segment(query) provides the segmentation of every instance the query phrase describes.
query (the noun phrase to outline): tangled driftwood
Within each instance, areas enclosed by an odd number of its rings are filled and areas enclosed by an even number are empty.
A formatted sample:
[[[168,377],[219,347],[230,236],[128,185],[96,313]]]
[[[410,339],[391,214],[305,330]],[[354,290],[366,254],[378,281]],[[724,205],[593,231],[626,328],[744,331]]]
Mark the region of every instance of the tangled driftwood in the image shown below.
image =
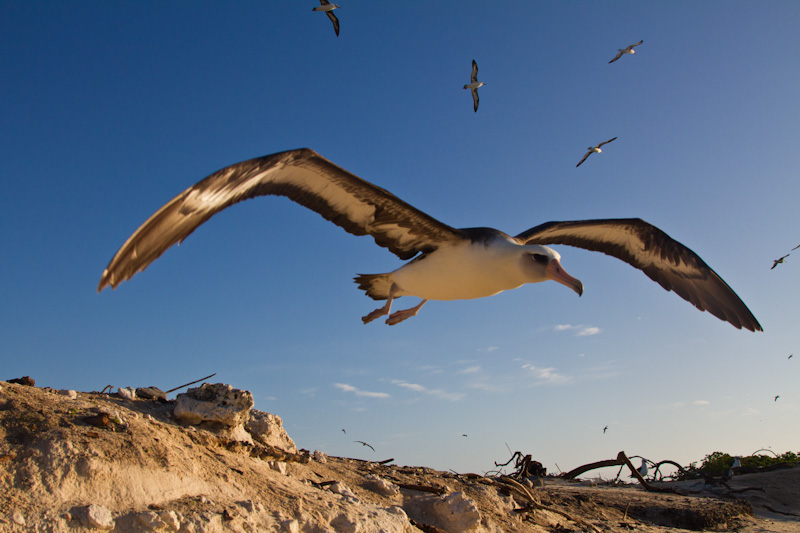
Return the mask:
[[[529,454],[523,456],[522,452],[516,451],[506,463],[499,463],[495,462],[495,467],[500,467],[507,466],[511,461],[515,461],[515,470],[510,477],[514,479],[522,479],[531,476],[546,476],[546,471],[541,462],[532,460],[532,456]],[[491,471],[491,473],[500,474],[500,470]]]
[[[668,492],[675,493],[673,489],[669,488],[655,487],[648,483],[630,461],[624,451],[620,451],[616,459],[600,461],[584,465],[562,475],[566,479],[572,479],[586,472],[594,469],[612,466],[627,466],[630,470],[633,476],[646,490],[654,492]],[[675,465],[682,469],[682,467],[671,461],[662,461],[659,466],[666,463]]]

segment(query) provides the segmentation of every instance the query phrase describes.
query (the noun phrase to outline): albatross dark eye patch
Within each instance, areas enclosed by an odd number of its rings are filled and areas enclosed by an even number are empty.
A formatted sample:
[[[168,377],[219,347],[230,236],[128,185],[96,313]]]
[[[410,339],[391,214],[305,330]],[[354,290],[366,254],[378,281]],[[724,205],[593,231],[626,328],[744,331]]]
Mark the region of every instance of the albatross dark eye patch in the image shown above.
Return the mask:
[[[539,263],[547,264],[549,261],[547,256],[543,254],[539,254],[535,253],[531,254],[534,260]]]

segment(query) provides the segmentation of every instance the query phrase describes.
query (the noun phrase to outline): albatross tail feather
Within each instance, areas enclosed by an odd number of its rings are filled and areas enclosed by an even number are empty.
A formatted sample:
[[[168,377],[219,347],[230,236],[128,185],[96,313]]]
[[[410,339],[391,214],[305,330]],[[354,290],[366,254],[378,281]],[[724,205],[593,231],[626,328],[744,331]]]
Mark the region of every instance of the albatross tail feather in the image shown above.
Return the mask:
[[[391,274],[360,274],[353,280],[359,285],[359,289],[365,291],[368,296],[375,300],[386,300],[389,296],[392,283]]]

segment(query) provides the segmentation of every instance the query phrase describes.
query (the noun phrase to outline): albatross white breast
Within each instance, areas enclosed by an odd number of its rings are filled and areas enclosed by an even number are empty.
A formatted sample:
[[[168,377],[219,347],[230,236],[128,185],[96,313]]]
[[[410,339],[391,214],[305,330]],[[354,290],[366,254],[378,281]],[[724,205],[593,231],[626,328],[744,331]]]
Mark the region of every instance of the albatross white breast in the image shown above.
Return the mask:
[[[128,239],[110,261],[99,282],[98,291],[118,285],[143,270],[171,246],[182,241],[213,215],[243,200],[268,195],[284,196],[314,211],[354,235],[371,235],[379,246],[385,247],[403,260],[412,260],[390,273],[358,275],[354,280],[369,296],[387,303],[361,319],[366,323],[388,314],[387,323],[393,325],[415,315],[426,301],[482,298],[529,283],[553,280],[581,294],[582,284],[563,269],[560,255],[546,244],[563,244],[600,252],[627,262],[670,291],[736,327],[760,332],[761,326],[739,297],[698,255],[657,228],[639,219],[609,219],[542,223],[513,237],[492,228],[455,229],[424,213],[385,190],[358,177],[308,149],[297,149],[240,162],[215,172],[175,197],[145,221]],[[391,313],[393,299],[403,296],[415,296],[423,299],[415,307]]]

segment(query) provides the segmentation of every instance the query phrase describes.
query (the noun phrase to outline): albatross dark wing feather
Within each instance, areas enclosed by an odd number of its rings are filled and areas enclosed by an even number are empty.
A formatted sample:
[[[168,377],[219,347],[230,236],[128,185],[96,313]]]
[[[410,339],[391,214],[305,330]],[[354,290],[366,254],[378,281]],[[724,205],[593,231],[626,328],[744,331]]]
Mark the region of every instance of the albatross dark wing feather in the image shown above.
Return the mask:
[[[617,258],[641,270],[668,291],[673,291],[702,311],[706,311],[740,329],[743,327],[751,331],[762,331],[762,327],[747,307],[726,282],[695,253],[654,226],[640,219],[607,219],[582,221],[550,222],[532,228],[514,237],[518,242],[526,244],[563,244],[600,252]]]
[[[161,208],[141,225],[113,257],[101,278],[98,291],[108,286],[115,287],[145,268],[173,245],[181,242],[196,229],[215,214],[243,200],[266,195],[283,195],[316,212],[354,235],[372,235],[378,245],[385,247],[402,259],[408,259],[419,253],[433,251],[440,243],[461,239],[461,232],[442,223],[406,203],[387,191],[368,182],[337,166],[310,149],[297,149],[240,162],[217,171],[183,192]]]

